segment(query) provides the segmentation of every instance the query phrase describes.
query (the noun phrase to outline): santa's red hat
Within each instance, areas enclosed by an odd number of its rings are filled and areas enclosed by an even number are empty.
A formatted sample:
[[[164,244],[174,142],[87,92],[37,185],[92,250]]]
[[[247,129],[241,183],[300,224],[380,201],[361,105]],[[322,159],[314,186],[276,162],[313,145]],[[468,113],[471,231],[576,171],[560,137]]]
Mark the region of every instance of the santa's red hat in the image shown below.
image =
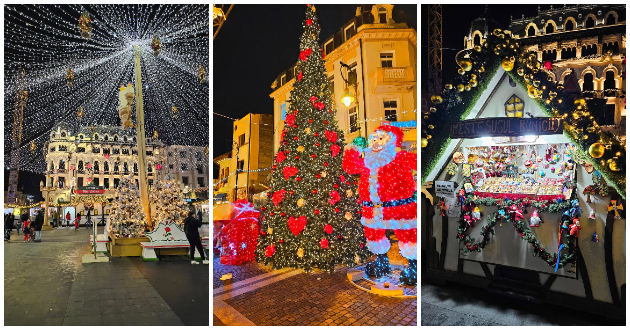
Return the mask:
[[[400,147],[402,146],[402,142],[404,135],[403,131],[400,128],[387,124],[379,126],[376,130],[377,131],[383,131],[392,133],[395,135],[396,139],[395,144],[396,142],[396,147]]]

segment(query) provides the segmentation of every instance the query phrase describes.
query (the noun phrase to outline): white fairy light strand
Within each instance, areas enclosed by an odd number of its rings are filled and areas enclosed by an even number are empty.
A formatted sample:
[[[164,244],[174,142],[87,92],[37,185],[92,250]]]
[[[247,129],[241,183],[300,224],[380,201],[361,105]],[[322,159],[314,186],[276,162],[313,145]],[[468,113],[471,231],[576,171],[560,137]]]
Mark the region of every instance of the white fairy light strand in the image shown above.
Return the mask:
[[[207,145],[209,130],[209,92],[207,83],[201,83],[198,74],[199,66],[208,71],[209,35],[209,5],[6,5],[5,10],[5,163],[9,163],[17,73],[21,69],[25,69],[28,98],[24,111],[20,168],[26,170],[42,173],[46,166],[41,150],[49,139],[50,131],[60,122],[65,121],[76,131],[80,125],[98,124],[115,125],[119,123],[117,107],[119,86],[130,82],[134,83],[134,49],[137,44],[141,58],[145,127],[148,137],[156,130],[164,142],[171,145]],[[92,25],[91,38],[83,38],[77,21],[85,10],[89,13]],[[161,52],[156,57],[150,44],[154,36],[159,37],[162,47]],[[68,86],[65,78],[68,68],[74,71],[73,86]],[[84,115],[80,122],[76,114],[79,107],[83,108]],[[37,151],[33,153],[29,150],[31,140],[37,145]],[[176,117],[172,112],[172,106],[179,108]],[[131,118],[135,124],[135,108]]]

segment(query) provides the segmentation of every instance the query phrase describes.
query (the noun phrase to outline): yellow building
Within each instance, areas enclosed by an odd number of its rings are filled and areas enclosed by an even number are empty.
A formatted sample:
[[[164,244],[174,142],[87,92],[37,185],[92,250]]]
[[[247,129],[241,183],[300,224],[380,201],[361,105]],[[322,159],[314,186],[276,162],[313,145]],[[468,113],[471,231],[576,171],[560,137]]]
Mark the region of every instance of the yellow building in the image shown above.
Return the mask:
[[[404,15],[394,9],[393,5],[379,4],[381,5],[363,5],[357,8],[356,16],[344,24],[339,31],[323,40],[322,47],[324,49],[326,70],[337,109],[337,118],[340,129],[344,131],[347,143],[360,136],[366,137],[384,121],[390,121],[394,125],[401,127],[405,133],[403,149],[415,152],[417,141],[416,123],[417,119],[417,34],[415,29],[405,22]],[[274,99],[274,154],[278,149],[285,115],[289,108],[288,102],[295,78],[296,65],[281,73],[272,84],[273,91],[269,96]],[[346,107],[340,100],[340,96],[344,93],[346,86],[344,79],[348,77],[348,70],[356,72],[356,86],[347,86],[356,100]],[[348,65],[350,69],[343,66],[340,62]]]
[[[251,113],[233,123],[233,147],[231,152],[217,157],[213,161],[219,166],[220,176],[214,189],[215,195],[226,193],[228,202],[243,198],[251,200],[251,195],[267,189],[269,177],[273,156],[273,116],[269,114],[255,114]],[[239,171],[238,175],[234,172]]]

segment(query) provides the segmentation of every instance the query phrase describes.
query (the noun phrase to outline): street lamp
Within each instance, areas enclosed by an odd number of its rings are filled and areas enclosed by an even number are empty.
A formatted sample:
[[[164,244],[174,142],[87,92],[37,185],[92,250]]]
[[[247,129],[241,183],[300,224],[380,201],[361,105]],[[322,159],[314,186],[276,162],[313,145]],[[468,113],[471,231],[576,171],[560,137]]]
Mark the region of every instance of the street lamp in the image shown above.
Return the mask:
[[[340,98],[341,102],[348,108],[355,100],[355,96],[348,90],[348,85],[354,86],[355,91],[358,91],[357,84],[357,76],[356,71],[351,70],[350,66],[340,61],[340,71],[342,79],[346,82],[346,86],[343,93]],[[344,66],[348,70],[347,78],[344,77],[342,69]]]

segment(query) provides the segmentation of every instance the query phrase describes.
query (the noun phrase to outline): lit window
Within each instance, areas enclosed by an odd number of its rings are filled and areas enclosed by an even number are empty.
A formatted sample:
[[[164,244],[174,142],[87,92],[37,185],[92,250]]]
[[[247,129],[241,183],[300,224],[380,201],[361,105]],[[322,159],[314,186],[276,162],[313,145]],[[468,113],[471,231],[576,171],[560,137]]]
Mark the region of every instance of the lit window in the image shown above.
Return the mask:
[[[386,20],[386,16],[387,10],[385,8],[379,8],[378,13],[379,19],[379,23],[383,24],[388,22]]]
[[[385,114],[385,119],[388,121],[393,122],[397,121],[397,101],[395,100],[384,100],[383,102],[383,106]]]
[[[358,130],[358,112],[356,106],[352,106],[354,107],[349,108],[349,113],[350,133],[355,132]]]
[[[281,116],[282,120],[285,120],[286,116],[286,106],[287,106],[286,102],[283,102],[281,105]]]
[[[523,117],[523,112],[524,104],[523,100],[518,97],[514,94],[505,104],[505,109],[507,118],[508,117],[515,117],[519,118]]]
[[[385,53],[381,53],[380,56],[381,61],[381,65],[383,68],[388,67],[393,67],[393,53],[389,52]]]

